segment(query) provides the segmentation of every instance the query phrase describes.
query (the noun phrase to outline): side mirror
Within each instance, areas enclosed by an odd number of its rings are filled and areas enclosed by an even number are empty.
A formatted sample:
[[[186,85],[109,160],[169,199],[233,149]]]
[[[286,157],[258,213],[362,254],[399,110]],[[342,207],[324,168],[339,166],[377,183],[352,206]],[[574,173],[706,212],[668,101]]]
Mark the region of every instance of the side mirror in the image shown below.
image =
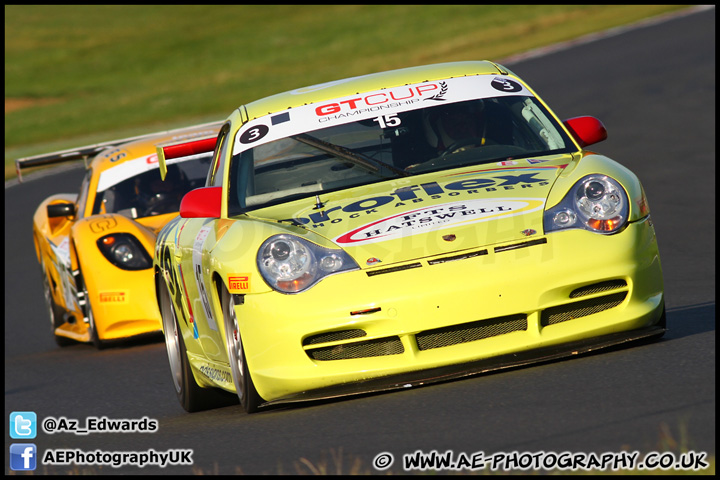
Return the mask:
[[[577,142],[579,143],[582,148],[602,141],[607,139],[607,131],[601,121],[594,117],[590,116],[582,116],[565,120],[563,123]]]
[[[220,218],[221,213],[222,193],[222,187],[203,187],[192,190],[185,195],[181,201],[179,214],[183,218]]]
[[[75,216],[75,204],[71,203],[57,203],[47,205],[47,214],[48,218],[65,217]]]

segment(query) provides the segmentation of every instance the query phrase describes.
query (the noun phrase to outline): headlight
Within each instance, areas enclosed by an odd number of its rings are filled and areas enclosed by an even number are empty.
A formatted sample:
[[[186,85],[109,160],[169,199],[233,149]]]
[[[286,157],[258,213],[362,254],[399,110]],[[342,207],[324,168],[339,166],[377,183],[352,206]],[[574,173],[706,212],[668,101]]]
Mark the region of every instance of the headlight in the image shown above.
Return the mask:
[[[263,278],[270,287],[282,293],[298,293],[310,287],[325,277],[332,274],[359,268],[352,258],[342,250],[325,248],[296,236],[280,234],[270,237],[261,246],[258,252],[257,259],[258,268]]]
[[[107,235],[98,239],[97,244],[100,250],[107,259],[114,265],[122,269],[129,270],[141,270],[149,268],[153,265],[150,257],[137,239],[132,234],[125,233]]]
[[[544,215],[544,227],[546,233],[554,231],[572,228],[578,228],[604,234],[611,234],[619,231],[627,224],[629,208],[627,195],[618,182],[608,176],[595,174],[586,176],[574,185],[562,201],[556,206],[547,210]]]

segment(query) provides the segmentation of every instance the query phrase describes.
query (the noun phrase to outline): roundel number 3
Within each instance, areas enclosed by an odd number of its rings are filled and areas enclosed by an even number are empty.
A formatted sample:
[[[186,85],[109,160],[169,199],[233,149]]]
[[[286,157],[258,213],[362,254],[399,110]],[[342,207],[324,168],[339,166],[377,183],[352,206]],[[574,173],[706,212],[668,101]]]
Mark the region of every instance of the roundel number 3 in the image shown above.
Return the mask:
[[[269,132],[269,128],[265,125],[257,125],[247,130],[239,137],[239,141],[244,144],[252,143],[257,141],[264,137]]]

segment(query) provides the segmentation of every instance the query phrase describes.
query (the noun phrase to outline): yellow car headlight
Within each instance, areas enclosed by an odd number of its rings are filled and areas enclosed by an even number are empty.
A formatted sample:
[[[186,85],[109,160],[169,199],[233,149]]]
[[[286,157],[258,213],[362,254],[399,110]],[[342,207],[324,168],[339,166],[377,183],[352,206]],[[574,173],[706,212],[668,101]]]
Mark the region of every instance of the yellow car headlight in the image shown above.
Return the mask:
[[[140,243],[133,235],[126,233],[120,233],[107,235],[98,239],[97,244],[100,250],[110,263],[124,270],[140,270],[147,269],[152,267],[152,260]]]
[[[621,185],[609,176],[596,174],[587,176],[578,181],[558,205],[545,211],[544,219],[545,233],[572,228],[584,229],[598,233],[607,234],[617,233],[627,224],[629,208],[628,197]]]
[[[292,235],[280,234],[268,238],[260,247],[257,257],[257,264],[262,277],[270,287],[282,293],[298,293],[311,287],[326,276],[359,268],[353,259],[340,249],[329,249]]]

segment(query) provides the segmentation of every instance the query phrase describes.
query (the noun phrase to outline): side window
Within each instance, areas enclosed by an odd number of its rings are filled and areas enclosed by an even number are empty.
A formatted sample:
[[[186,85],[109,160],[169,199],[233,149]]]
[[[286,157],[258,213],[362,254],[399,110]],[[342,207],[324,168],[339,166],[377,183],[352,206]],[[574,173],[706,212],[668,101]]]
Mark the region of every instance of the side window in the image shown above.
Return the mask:
[[[206,186],[222,186],[223,177],[222,174],[224,167],[225,160],[227,149],[227,140],[230,129],[230,123],[224,125],[219,133],[211,167],[208,172],[206,183]]]

